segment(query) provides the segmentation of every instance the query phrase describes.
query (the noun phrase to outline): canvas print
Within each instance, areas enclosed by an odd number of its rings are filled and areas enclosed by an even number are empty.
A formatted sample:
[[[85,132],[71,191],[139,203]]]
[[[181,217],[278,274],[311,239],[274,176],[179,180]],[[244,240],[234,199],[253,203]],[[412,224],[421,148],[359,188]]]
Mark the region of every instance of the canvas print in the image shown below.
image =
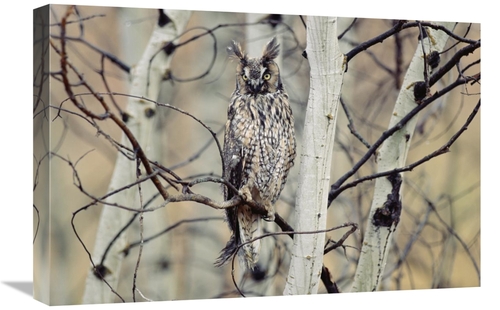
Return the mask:
[[[63,305],[301,295],[475,287],[481,286],[480,168],[481,43],[480,24],[460,21],[399,20],[236,12],[219,12],[64,5],[49,5],[33,10],[33,232],[34,298],[49,305]]]

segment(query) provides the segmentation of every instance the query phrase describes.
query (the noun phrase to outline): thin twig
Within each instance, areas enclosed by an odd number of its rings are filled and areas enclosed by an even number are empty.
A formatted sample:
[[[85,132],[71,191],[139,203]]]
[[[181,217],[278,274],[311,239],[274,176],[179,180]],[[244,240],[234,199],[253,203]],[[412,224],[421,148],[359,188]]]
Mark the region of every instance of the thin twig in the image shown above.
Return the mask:
[[[33,240],[33,245],[35,242],[36,238],[38,234],[38,232],[40,225],[40,214],[38,208],[34,205],[36,204],[33,204],[33,208],[35,211],[37,215],[37,224],[36,226],[34,235]]]
[[[139,247],[139,253],[138,253],[135,267],[133,275],[132,289],[133,301],[136,302],[135,292],[138,291],[137,284],[137,276],[142,254],[144,242],[144,214],[141,212],[139,215],[139,232],[140,236]],[[143,198],[142,191],[141,183],[138,183],[139,204],[142,210],[144,210]],[[137,160],[136,169],[136,179],[140,179],[141,172],[140,169],[140,162],[141,161]]]
[[[473,257],[468,246],[449,224],[448,224],[442,219],[433,203],[429,200],[427,200],[428,205],[430,206],[436,215],[441,224],[443,225],[452,236],[456,238],[466,252],[470,259],[474,267],[478,277],[479,282],[481,277],[481,276],[479,267],[476,261]]]
[[[340,102],[344,112],[345,113],[349,123],[348,122],[348,127],[351,133],[364,145],[369,149],[370,148],[370,144],[362,137],[356,129],[354,123],[354,122],[346,105],[342,97],[341,96],[340,101]]]
[[[141,239],[141,240],[129,243],[121,252],[122,252],[126,255],[128,254],[131,249],[139,245],[148,243],[149,242],[161,236],[182,225],[182,224],[189,223],[205,221],[218,220],[225,220],[221,217],[203,217],[201,218],[187,219],[181,220],[169,226],[161,231],[146,238]]]

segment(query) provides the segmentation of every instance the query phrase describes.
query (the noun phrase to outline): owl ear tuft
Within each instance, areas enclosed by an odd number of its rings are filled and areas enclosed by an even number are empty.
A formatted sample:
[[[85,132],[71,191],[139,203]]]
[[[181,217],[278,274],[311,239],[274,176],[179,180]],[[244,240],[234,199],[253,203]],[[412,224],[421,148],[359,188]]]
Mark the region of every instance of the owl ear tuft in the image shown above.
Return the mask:
[[[238,42],[234,41],[232,41],[230,46],[228,48],[227,46],[227,51],[230,58],[232,58],[245,62],[247,58],[247,56],[243,51],[240,44]]]
[[[265,62],[273,60],[278,56],[279,52],[279,44],[277,41],[276,37],[273,37],[267,44],[264,49],[262,58]]]

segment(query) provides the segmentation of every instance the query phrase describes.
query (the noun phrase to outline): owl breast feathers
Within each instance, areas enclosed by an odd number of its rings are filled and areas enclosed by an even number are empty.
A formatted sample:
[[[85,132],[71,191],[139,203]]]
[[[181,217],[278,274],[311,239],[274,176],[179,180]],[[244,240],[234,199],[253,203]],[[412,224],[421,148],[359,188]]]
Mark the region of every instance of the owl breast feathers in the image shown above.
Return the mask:
[[[226,123],[224,143],[224,178],[237,188],[245,201],[255,200],[265,206],[267,213],[266,220],[274,221],[274,205],[285,185],[288,173],[294,162],[296,151],[294,121],[288,98],[281,81],[279,68],[274,60],[278,55],[280,49],[274,37],[265,47],[261,58],[249,58],[242,50],[239,44],[234,41],[228,49],[229,56],[238,62],[236,72],[236,88],[232,95],[228,109],[228,119]],[[243,265],[252,270],[257,263],[261,240],[246,243],[250,240],[262,234],[261,215],[253,213],[251,207],[243,203],[226,211],[227,220],[233,235],[215,263],[220,266],[229,260],[240,245],[242,246],[238,253]],[[230,199],[236,194],[224,187],[224,195],[226,200]]]

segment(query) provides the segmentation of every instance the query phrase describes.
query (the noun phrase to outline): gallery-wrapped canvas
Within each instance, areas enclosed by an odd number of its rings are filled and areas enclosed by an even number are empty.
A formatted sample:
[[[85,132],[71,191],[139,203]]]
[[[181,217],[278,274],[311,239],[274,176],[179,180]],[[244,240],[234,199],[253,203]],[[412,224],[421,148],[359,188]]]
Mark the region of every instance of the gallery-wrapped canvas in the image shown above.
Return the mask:
[[[480,122],[481,86],[480,24],[461,21],[396,20],[340,17],[63,5],[47,5],[33,11],[33,236],[34,298],[49,305],[62,305],[181,300],[472,287],[480,287]]]

